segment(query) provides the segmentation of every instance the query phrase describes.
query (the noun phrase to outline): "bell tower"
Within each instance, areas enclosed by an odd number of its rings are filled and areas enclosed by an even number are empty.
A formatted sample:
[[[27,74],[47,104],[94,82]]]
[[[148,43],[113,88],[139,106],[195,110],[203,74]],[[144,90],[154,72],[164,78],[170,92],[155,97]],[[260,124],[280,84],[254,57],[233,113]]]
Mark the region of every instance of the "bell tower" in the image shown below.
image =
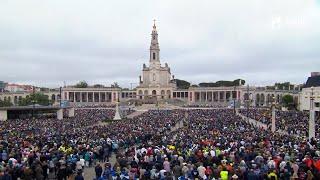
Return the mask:
[[[159,65],[160,67],[160,50],[158,40],[158,35],[155,23],[155,19],[154,22],[152,33],[151,36],[150,54],[150,66]]]

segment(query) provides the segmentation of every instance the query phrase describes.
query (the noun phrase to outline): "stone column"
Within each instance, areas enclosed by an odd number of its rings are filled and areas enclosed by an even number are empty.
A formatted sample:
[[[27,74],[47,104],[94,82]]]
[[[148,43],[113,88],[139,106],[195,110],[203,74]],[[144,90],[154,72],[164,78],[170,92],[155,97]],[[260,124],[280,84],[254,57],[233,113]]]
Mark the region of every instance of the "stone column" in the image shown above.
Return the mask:
[[[66,98],[67,101],[70,101],[69,94],[68,90],[66,93],[67,93]]]
[[[214,93],[215,92],[211,91],[211,102],[214,102]]]
[[[218,102],[220,102],[220,91],[216,91],[218,92],[217,95]]]
[[[188,94],[189,92],[188,99],[189,103],[195,102],[194,101],[194,97],[195,99],[193,91],[189,91]]]
[[[275,115],[276,117],[275,109],[275,105],[272,105],[272,122],[271,131],[274,133],[276,129],[275,124],[275,117],[276,119]]]
[[[88,94],[90,93],[86,92],[87,100],[86,102],[89,102],[88,96],[89,98]]]
[[[75,113],[74,112],[74,108],[69,108],[68,111],[68,117],[74,117]]]
[[[224,91],[224,102],[227,102],[227,91]]]
[[[115,92],[112,92],[111,97],[111,101],[112,103],[115,102],[115,96],[116,96]]]
[[[95,102],[95,94],[96,93],[92,92],[92,102],[96,103]]]
[[[81,104],[83,101],[82,96],[82,92],[80,92],[80,100]]]
[[[58,111],[57,109],[57,118],[58,120],[62,120],[63,118],[63,109],[59,109]]]
[[[6,121],[8,117],[7,116],[7,110],[0,110],[0,121]]]
[[[195,102],[195,91],[192,91],[192,102]]]
[[[310,139],[315,138],[315,116],[314,103],[314,99],[315,99],[313,91],[313,87],[311,87],[311,92],[312,90],[310,97],[310,106],[309,110],[310,108],[309,117],[309,140],[312,140]]]
[[[209,101],[208,100],[208,93],[209,92],[205,91],[205,102]]]
[[[99,93],[98,91],[98,101],[100,104],[101,100],[100,91]]]

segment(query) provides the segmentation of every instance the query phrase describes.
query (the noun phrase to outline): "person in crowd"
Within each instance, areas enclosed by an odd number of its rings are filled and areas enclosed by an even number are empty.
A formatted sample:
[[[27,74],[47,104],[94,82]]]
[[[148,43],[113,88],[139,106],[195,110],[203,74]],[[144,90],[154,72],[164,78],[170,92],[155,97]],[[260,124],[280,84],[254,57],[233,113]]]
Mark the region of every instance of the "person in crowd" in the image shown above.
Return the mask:
[[[101,180],[116,179],[214,179],[288,179],[292,178],[309,179],[320,179],[320,156],[319,127],[316,133],[316,138],[310,140],[303,135],[308,130],[306,125],[294,130],[307,115],[292,111],[286,112],[276,112],[280,123],[279,127],[287,131],[273,133],[268,129],[263,129],[242,119],[241,115],[235,115],[232,109],[220,108],[198,108],[167,110],[149,110],[129,120],[106,123],[101,122],[114,116],[114,109],[94,108],[77,108],[74,117],[62,120],[44,117],[33,119],[17,119],[0,122],[0,159],[0,178],[10,179],[43,179],[53,176],[57,179],[83,179],[83,172],[93,164],[96,178]],[[250,109],[256,120],[268,123],[269,119],[268,114]],[[246,114],[244,109],[239,113]],[[95,166],[95,158],[99,160]],[[99,163],[105,163],[104,165],[99,167]]]

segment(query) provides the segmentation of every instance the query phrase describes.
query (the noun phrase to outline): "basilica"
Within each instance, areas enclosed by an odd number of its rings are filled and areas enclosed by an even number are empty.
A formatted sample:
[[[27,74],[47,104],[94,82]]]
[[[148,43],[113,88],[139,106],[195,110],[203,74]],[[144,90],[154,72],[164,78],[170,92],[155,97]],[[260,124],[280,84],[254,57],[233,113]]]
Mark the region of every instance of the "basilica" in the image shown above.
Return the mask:
[[[140,75],[139,82],[139,86],[135,89],[137,89],[137,94],[139,99],[149,98],[149,97],[153,98],[170,99],[172,93],[176,88],[176,86],[174,78],[171,74],[170,68],[166,62],[164,67],[162,66],[160,60],[160,49],[158,39],[158,35],[155,23],[151,35],[151,42],[149,52],[149,65],[143,64],[142,73],[142,79]]]

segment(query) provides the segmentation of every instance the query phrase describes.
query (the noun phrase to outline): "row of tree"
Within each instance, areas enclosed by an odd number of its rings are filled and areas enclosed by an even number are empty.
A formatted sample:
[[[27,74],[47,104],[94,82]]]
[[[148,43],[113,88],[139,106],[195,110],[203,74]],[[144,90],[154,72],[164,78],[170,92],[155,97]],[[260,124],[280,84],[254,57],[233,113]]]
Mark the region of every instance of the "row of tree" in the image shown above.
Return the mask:
[[[89,87],[88,83],[85,81],[81,81],[79,82],[75,85],[73,86],[76,88],[85,88]],[[97,88],[101,88],[105,87],[104,85],[100,84],[95,84],[91,87]],[[120,88],[120,87],[117,82],[113,82],[115,83],[111,84],[111,87]]]
[[[41,93],[36,93],[17,100],[17,104],[15,105],[22,106],[27,106],[35,104],[38,104],[43,106],[47,106],[53,103],[49,100],[49,99],[48,95],[45,95]],[[10,99],[6,99],[4,100],[0,100],[0,107],[8,107],[13,105],[13,104]]]
[[[35,104],[44,105],[42,106],[47,106],[51,104],[52,103],[49,99],[48,95],[45,95],[41,93],[36,93],[34,94],[29,95],[31,96],[26,96],[26,97],[21,99],[18,103],[19,106],[27,106]]]
[[[215,82],[207,82],[199,83],[198,87],[219,87],[223,86],[227,87],[236,86],[240,86],[245,84],[245,80],[239,79],[237,79],[233,81],[227,81],[223,80]]]
[[[237,79],[233,81],[225,81],[223,80],[215,82],[204,82],[200,83],[197,85],[191,85],[191,83],[187,81],[178,79],[175,79],[176,83],[178,89],[188,89],[190,87],[219,87],[223,86],[227,87],[243,85],[245,84],[245,80],[239,79]]]
[[[6,99],[7,100],[1,100],[0,98],[0,107],[5,107],[12,106],[13,105],[10,100]]]

